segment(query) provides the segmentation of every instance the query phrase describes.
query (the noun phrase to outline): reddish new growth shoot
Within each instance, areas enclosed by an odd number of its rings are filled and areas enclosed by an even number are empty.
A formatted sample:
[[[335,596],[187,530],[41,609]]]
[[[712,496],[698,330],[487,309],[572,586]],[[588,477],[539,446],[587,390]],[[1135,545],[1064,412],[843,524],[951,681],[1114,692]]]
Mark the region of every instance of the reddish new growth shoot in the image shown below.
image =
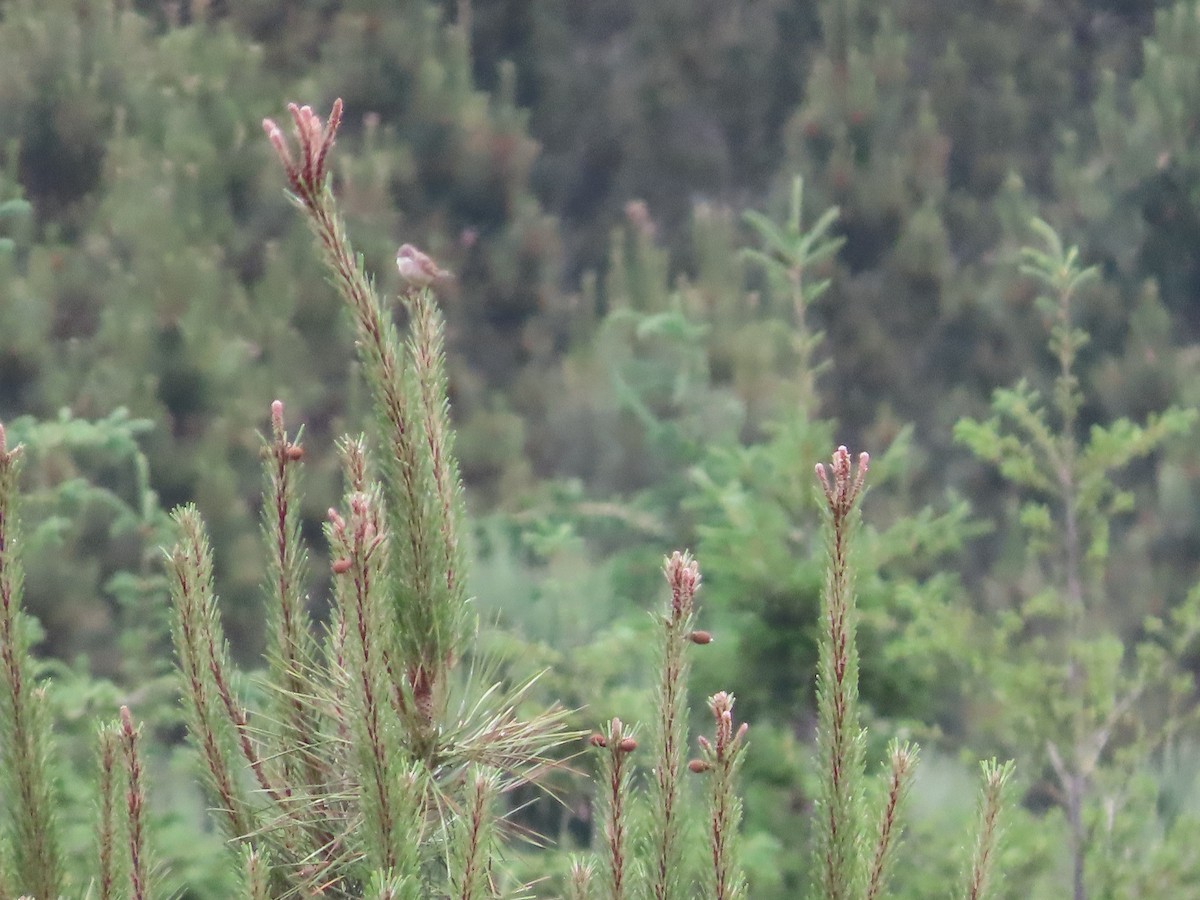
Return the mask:
[[[816,474],[821,483],[829,509],[837,522],[844,519],[849,513],[860,495],[869,466],[869,453],[860,453],[857,468],[853,470],[848,449],[843,445],[837,448],[832,458],[832,484],[824,464],[818,463],[815,467]]]
[[[672,622],[679,622],[691,614],[694,604],[694,597],[701,580],[698,562],[688,553],[675,551],[665,564],[664,571],[672,593],[671,606]]]
[[[277,474],[280,479],[284,477],[283,467],[290,462],[297,462],[303,458],[304,454],[303,447],[296,442],[288,440],[286,433],[283,415],[284,407],[283,402],[277,399],[271,403],[272,439],[270,450],[277,460],[278,464]]]
[[[733,727],[732,710],[734,703],[733,696],[725,692],[719,692],[708,699],[716,723],[714,755],[717,761],[721,762],[738,749],[748,730],[748,723],[743,722],[735,733]]]
[[[291,190],[307,205],[324,190],[327,175],[326,166],[328,154],[334,143],[342,114],[342,102],[340,98],[334,101],[328,121],[324,124],[308,105],[299,108],[296,104],[289,104],[288,109],[293,119],[294,129],[300,152],[300,159],[298,163],[293,159],[287,140],[279,126],[270,118],[263,119],[263,127],[285,170]]]

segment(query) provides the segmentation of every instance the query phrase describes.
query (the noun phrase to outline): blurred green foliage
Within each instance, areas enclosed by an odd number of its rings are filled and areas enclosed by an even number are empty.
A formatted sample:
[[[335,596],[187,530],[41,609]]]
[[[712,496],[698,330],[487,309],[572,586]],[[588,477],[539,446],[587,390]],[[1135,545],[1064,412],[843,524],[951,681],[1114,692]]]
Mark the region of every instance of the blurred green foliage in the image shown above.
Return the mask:
[[[458,448],[478,526],[476,591],[494,652],[514,667],[552,666],[545,688],[595,718],[636,717],[658,558],[676,545],[694,548],[706,574],[702,599],[717,637],[694,694],[729,687],[754,725],[745,808],[754,897],[793,896],[808,876],[772,842],[809,810],[815,615],[821,569],[809,470],[837,442],[872,451],[876,471],[861,545],[864,697],[872,714],[912,728],[926,747],[918,797],[940,785],[946,804],[916,805],[913,844],[962,829],[959,757],[1008,751],[1024,708],[987,694],[998,655],[1053,643],[1039,625],[1054,612],[1044,557],[1058,536],[1052,501],[1030,497],[1038,396],[1053,397],[1060,366],[1043,348],[1054,315],[1019,262],[1036,214],[1096,269],[1071,325],[1090,335],[1077,349],[1076,441],[1092,443],[1106,519],[1093,551],[1104,558],[1101,659],[1117,682],[1147,663],[1137,649],[1186,605],[1200,574],[1200,471],[1191,442],[1158,432],[1132,467],[1112,467],[1151,413],[1200,404],[1200,125],[1200,5],[1194,2],[810,2],[386,3],[10,0],[0,21],[0,419],[32,449],[28,601],[72,696],[84,697],[87,667],[128,691],[162,673],[158,552],[162,508],[194,499],[211,527],[228,627],[243,660],[262,646],[255,539],[258,429],[277,396],[304,425],[311,451],[303,532],[313,544],[337,487],[332,441],[366,404],[343,325],[279,190],[258,122],[293,97],[321,108],[340,95],[348,108],[335,186],[367,262],[383,273],[399,241],[415,241],[457,276],[445,289]],[[1147,838],[1195,821],[1195,741],[1180,736],[1131,761],[1119,824],[1090,823],[1105,839],[1093,876],[1110,896],[1161,895],[1199,877],[1187,848]],[[1009,891],[1055,891],[1068,827],[1030,760],[1019,765],[1030,819],[1013,827]],[[954,864],[932,854],[897,877],[908,896],[926,896]],[[1197,672],[1196,649],[1173,648],[1185,682]],[[586,834],[586,813],[570,813],[554,827]],[[1008,696],[1045,687],[1029,670]],[[1159,717],[1165,696],[1138,710]]]

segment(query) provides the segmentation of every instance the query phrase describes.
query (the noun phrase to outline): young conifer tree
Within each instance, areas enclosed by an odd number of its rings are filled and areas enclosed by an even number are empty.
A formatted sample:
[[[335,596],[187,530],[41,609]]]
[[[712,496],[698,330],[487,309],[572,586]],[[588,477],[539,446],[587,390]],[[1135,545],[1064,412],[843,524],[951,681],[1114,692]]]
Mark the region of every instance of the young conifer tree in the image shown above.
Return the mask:
[[[865,767],[866,730],[861,724],[858,706],[859,682],[856,603],[852,546],[859,515],[858,504],[866,484],[870,456],[863,452],[855,465],[844,445],[835,451],[830,467],[818,463],[816,473],[826,503],[828,550],[827,576],[823,593],[817,684],[820,777],[813,868],[816,895],[827,900],[884,897],[897,852],[904,809],[914,778],[918,755],[916,746],[893,739],[888,748],[884,774],[885,786],[881,806],[873,816],[868,807]],[[989,896],[1005,787],[1011,776],[1013,764],[984,763],[980,819],[973,856],[968,869],[966,895],[974,900]]]
[[[1114,602],[1125,606],[1139,599],[1111,597],[1110,578],[1113,526],[1133,505],[1133,494],[1116,479],[1123,468],[1158,451],[1166,441],[1191,429],[1196,411],[1170,407],[1139,425],[1127,419],[1085,427],[1079,357],[1090,336],[1077,325],[1087,285],[1100,276],[1097,268],[1082,266],[1078,247],[1067,246],[1047,222],[1032,222],[1039,243],[1022,249],[1023,270],[1042,290],[1037,303],[1050,327],[1048,345],[1055,371],[1051,392],[1045,396],[1025,381],[995,392],[990,420],[960,420],[954,434],[980,458],[993,464],[1021,496],[1019,521],[1024,537],[1024,558],[1039,586],[1002,618],[993,655],[986,660],[989,682],[1001,702],[1001,721],[1014,746],[1035,748],[1040,763],[1051,773],[1048,792],[1065,816],[1072,896],[1077,900],[1108,891],[1133,864],[1118,864],[1115,844],[1125,830],[1139,842],[1149,841],[1145,824],[1123,823],[1127,807],[1137,800],[1138,771],[1186,719],[1194,684],[1181,663],[1200,634],[1200,589],[1194,589],[1166,620],[1147,615],[1134,637],[1125,639],[1111,624]]]
[[[470,650],[471,621],[460,535],[463,507],[447,405],[442,322],[430,285],[445,274],[412,246],[403,246],[396,262],[407,284],[401,297],[409,324],[404,338],[347,238],[330,185],[330,155],[342,113],[339,101],[324,123],[307,107],[290,107],[298,146],[293,148],[273,121],[263,125],[285,171],[292,199],[309,221],[333,283],[349,311],[375,411],[373,432],[340,443],[346,490],[341,508],[330,509],[327,524],[335,600],[332,624],[318,637],[304,604],[305,554],[299,535],[297,480],[304,452],[298,437],[287,434],[281,402],[272,405],[271,431],[264,453],[268,489],[264,510],[269,614],[268,679],[274,700],[266,714],[250,712],[239,697],[212,590],[212,560],[203,523],[191,506],[175,513],[181,539],[170,555],[176,613],[174,630],[191,730],[219,816],[230,839],[245,846],[243,861],[248,894],[283,893],[420,898],[452,891],[456,898],[491,896],[505,883],[497,854],[496,821],[501,793],[538,775],[553,749],[569,737],[557,707],[527,718],[518,712],[530,685],[485,684],[460,665]]]

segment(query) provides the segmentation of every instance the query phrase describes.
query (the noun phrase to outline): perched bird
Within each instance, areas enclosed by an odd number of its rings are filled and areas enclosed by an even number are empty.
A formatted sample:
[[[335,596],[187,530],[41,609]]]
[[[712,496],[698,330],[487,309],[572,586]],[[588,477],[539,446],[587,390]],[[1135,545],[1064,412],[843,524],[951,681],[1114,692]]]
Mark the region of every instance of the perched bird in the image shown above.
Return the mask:
[[[431,258],[412,244],[404,243],[398,250],[396,259],[397,267],[402,278],[411,286],[415,288],[426,288],[438,280],[451,277],[451,273],[438,267]]]

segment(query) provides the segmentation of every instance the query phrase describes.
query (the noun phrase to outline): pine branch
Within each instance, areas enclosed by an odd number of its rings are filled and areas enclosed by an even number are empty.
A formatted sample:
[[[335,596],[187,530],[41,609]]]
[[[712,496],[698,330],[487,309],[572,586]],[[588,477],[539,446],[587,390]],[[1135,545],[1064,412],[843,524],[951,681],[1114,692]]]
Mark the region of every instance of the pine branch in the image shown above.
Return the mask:
[[[425,900],[417,888],[419,882],[413,878],[400,877],[388,871],[378,871],[373,874],[361,896],[370,900]]]
[[[880,816],[872,859],[869,868],[865,898],[872,900],[882,895],[887,883],[890,865],[894,859],[902,825],[902,815],[913,781],[918,754],[917,747],[892,740],[888,755],[890,761],[888,786]]]
[[[440,706],[437,693],[454,663],[461,656],[466,629],[465,565],[457,533],[463,513],[460,476],[453,454],[453,435],[448,412],[443,321],[428,288],[404,294],[410,317],[408,352],[411,363],[410,388],[423,446],[413,449],[419,461],[414,486],[405,481],[405,517],[392,520],[394,529],[413,529],[425,539],[423,546],[411,540],[410,570],[420,575],[412,579],[413,602],[404,608],[402,637],[407,649],[408,676],[418,710],[425,722],[432,721]]]
[[[330,510],[326,533],[336,558],[334,589],[339,618],[345,623],[345,675],[348,679],[348,727],[353,745],[350,757],[356,768],[353,782],[359,786],[361,808],[367,823],[367,858],[372,867],[404,878],[419,873],[419,862],[412,833],[418,812],[396,775],[395,769],[406,764],[397,720],[389,700],[385,640],[390,623],[384,604],[389,536],[378,491],[353,491],[347,499],[347,517]],[[354,471],[361,471],[363,454],[361,444],[347,442],[343,447],[343,459],[352,485],[358,480]]]
[[[667,614],[661,617],[660,674],[655,706],[656,716],[651,745],[654,763],[651,804],[652,823],[649,838],[650,896],[658,900],[669,900],[683,895],[682,861],[681,782],[687,744],[687,688],[690,665],[684,653],[694,637],[694,598],[700,583],[699,566],[689,554],[676,552],[665,562],[664,573],[672,592]]]
[[[453,451],[454,434],[450,422],[447,395],[448,386],[445,368],[444,323],[429,291],[422,290],[405,295],[411,319],[410,356],[417,385],[421,418],[436,501],[434,512],[437,518],[445,585],[452,609],[461,610],[466,602],[461,576],[465,565],[457,534],[463,515],[462,485]]]
[[[819,796],[818,857],[816,862],[822,894],[829,900],[846,900],[859,895],[866,882],[862,854],[863,828],[864,733],[860,727],[858,709],[858,657],[855,634],[857,617],[849,559],[852,519],[865,479],[870,457],[861,453],[857,469],[853,472],[849,453],[843,445],[834,453],[831,478],[821,464],[815,468],[824,492],[829,519],[829,565],[822,603],[824,629],[820,635],[818,683],[818,739],[822,778]]]
[[[298,436],[290,440],[285,429],[282,402],[277,400],[271,405],[271,437],[263,451],[267,489],[263,510],[263,533],[268,552],[267,581],[267,646],[268,678],[279,699],[278,719],[280,727],[276,750],[281,757],[285,775],[283,793],[290,797],[293,785],[306,785],[314,791],[327,779],[316,755],[306,749],[306,744],[319,732],[310,699],[318,694],[318,688],[313,679],[317,654],[303,589],[307,576],[307,561],[300,537],[297,471],[304,452]]]
[[[492,896],[489,884],[495,838],[495,817],[493,808],[500,790],[500,780],[497,772],[473,767],[467,773],[467,795],[465,807],[457,817],[451,834],[450,875],[450,897],[454,900],[483,900]]]
[[[243,868],[243,896],[249,900],[270,900],[270,892],[271,868],[268,856],[250,845],[245,845],[242,852]]]
[[[212,557],[204,527],[196,507],[188,505],[172,514],[182,538],[169,555],[169,567],[172,575],[173,635],[181,674],[190,735],[200,749],[207,777],[230,836],[236,839],[245,839],[253,832],[258,821],[234,770],[233,756],[227,745],[233,725],[225,715],[213,669],[220,665],[221,656],[212,654],[219,645],[215,633],[217,614],[212,589]]]
[[[592,884],[595,872],[593,863],[590,859],[586,860],[576,857],[572,857],[570,865],[567,887],[567,900],[591,900],[592,894]]]
[[[611,900],[625,900],[630,894],[635,877],[630,851],[628,811],[627,806],[631,793],[631,776],[629,756],[638,746],[632,732],[617,717],[610,721],[606,734],[593,734],[590,741],[593,746],[606,752],[601,752],[602,817],[605,846],[605,865],[607,897]]]
[[[339,99],[324,125],[309,107],[289,106],[300,154],[296,161],[278,125],[266,119],[263,126],[284,168],[294,199],[309,220],[335,285],[349,309],[355,325],[360,358],[370,384],[386,448],[382,464],[390,522],[398,538],[393,549],[394,595],[403,658],[402,666],[414,704],[415,724],[423,730],[427,753],[433,751],[431,738],[438,699],[447,673],[460,653],[465,599],[456,532],[459,501],[457,475],[450,456],[449,429],[445,427],[440,320],[428,297],[419,292],[412,297],[418,328],[412,340],[419,360],[411,370],[402,365],[400,341],[396,329],[350,244],[330,188],[327,161],[340,122],[342,107]]]
[[[130,869],[130,900],[145,900],[150,894],[149,877],[150,873],[144,829],[144,816],[145,798],[142,767],[138,746],[141,728],[135,728],[128,707],[122,706],[120,712],[120,725],[119,738],[124,757],[126,781],[126,812]]]
[[[275,802],[283,807],[284,820],[298,823],[286,840],[305,860],[320,859],[326,871],[336,865],[341,841],[332,829],[332,821],[340,815],[331,808],[328,785],[336,779],[329,763],[317,750],[322,728],[317,704],[326,691],[316,678],[318,653],[303,588],[307,578],[307,559],[300,536],[298,470],[304,454],[299,435],[290,440],[285,428],[283,403],[277,400],[271,405],[271,439],[263,447],[266,493],[263,509],[263,532],[268,558],[266,585],[268,682],[274,691],[276,727],[271,735],[271,755],[280,760],[280,782]]]
[[[17,500],[22,448],[8,449],[4,430],[0,424],[0,771],[10,827],[8,852],[11,857],[9,876],[14,889],[40,897],[56,898],[61,894],[64,881],[54,809],[55,801],[49,769],[51,737],[42,688],[34,684],[28,621],[21,607],[24,578],[19,552],[21,544]]]
[[[688,765],[692,772],[707,774],[709,782],[709,835],[710,859],[708,895],[717,900],[740,900],[746,896],[747,884],[738,853],[738,832],[741,819],[742,805],[737,789],[737,779],[746,746],[747,723],[743,723],[734,731],[732,714],[734,696],[720,692],[709,698],[708,704],[716,722],[713,740],[700,736],[701,757]]]
[[[983,780],[975,846],[965,894],[967,900],[982,900],[991,895],[995,857],[1002,833],[1001,817],[1004,810],[1004,794],[1014,769],[1012,760],[1000,765],[992,759],[981,765]]]
[[[98,790],[99,798],[96,837],[98,865],[97,885],[99,900],[113,900],[116,896],[116,871],[115,854],[117,841],[115,803],[118,778],[117,757],[119,750],[119,728],[106,724],[98,730],[99,766]]]

